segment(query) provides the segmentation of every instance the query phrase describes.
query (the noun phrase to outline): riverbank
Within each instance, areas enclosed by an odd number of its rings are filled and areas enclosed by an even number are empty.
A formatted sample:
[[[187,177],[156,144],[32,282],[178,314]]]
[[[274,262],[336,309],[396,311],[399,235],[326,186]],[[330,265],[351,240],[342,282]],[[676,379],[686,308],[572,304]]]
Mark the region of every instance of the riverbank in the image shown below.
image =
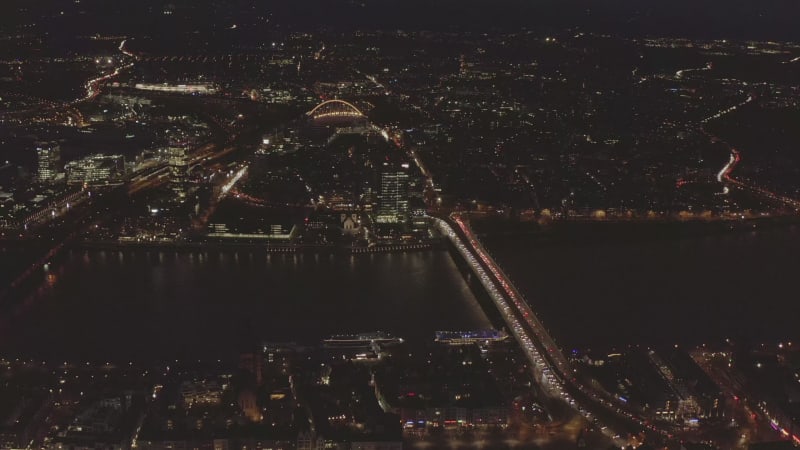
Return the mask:
[[[70,247],[74,249],[115,251],[120,250],[161,250],[183,252],[242,250],[270,253],[339,254],[361,254],[422,251],[437,250],[444,248],[439,240],[421,243],[403,243],[379,245],[364,247],[329,245],[280,243],[265,241],[257,242],[235,241],[219,241],[201,242],[179,241],[142,241],[138,242],[109,240],[83,240],[75,243]]]

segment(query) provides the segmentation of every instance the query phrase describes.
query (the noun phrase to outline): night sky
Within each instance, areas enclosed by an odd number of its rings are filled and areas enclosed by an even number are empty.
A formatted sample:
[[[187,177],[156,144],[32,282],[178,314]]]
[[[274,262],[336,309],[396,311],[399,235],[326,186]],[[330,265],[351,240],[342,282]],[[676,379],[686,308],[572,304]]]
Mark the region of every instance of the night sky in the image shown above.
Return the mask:
[[[246,20],[269,12],[273,27],[310,30],[327,29],[408,29],[459,30],[467,29],[490,30],[578,27],[583,30],[632,35],[661,35],[706,38],[800,40],[800,27],[795,26],[800,14],[800,2],[792,0],[675,0],[671,1],[653,0],[331,0],[118,0],[85,0],[77,3],[60,0],[40,0],[36,1],[4,0],[0,6],[0,26],[7,27],[37,16],[42,12],[52,11],[51,21],[36,24],[52,33],[92,32],[153,33],[181,29],[175,22],[196,28],[211,27],[227,20]],[[175,11],[172,17],[156,17],[151,13],[162,11],[166,7]]]

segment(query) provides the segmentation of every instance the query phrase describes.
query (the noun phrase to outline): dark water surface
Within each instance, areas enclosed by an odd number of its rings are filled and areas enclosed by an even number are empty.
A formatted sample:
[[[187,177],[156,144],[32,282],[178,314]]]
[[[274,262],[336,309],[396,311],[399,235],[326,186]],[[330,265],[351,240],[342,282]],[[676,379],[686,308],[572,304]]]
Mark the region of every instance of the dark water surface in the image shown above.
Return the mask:
[[[0,353],[44,358],[136,360],[183,358],[234,358],[246,345],[264,340],[315,344],[331,334],[382,330],[413,341],[432,341],[436,330],[485,328],[491,326],[451,257],[444,251],[350,256],[271,254],[250,251],[193,253],[129,251],[72,251],[50,270],[50,278],[16,313],[3,317],[0,335]]]
[[[383,330],[416,342],[431,342],[435,330],[487,328],[490,324],[452,258],[444,251],[350,256],[267,254],[252,251],[190,253],[129,251],[71,251],[50,269],[40,289],[0,318],[0,351],[1,355],[64,359],[159,360],[177,358],[234,358],[242,349],[262,340],[315,344],[330,334]],[[713,343],[729,338],[757,341],[800,340],[800,228],[781,228],[737,233],[695,236],[568,235],[550,239],[521,234],[482,238],[562,345],[576,348],[620,346],[630,344],[660,345]]]
[[[666,236],[655,234],[647,236],[579,236],[550,240],[527,236],[483,237],[484,243],[508,273],[561,344],[580,348],[634,344],[658,345],[714,343],[729,337],[758,342],[771,342],[787,339],[800,340],[800,229],[792,227],[702,236]]]

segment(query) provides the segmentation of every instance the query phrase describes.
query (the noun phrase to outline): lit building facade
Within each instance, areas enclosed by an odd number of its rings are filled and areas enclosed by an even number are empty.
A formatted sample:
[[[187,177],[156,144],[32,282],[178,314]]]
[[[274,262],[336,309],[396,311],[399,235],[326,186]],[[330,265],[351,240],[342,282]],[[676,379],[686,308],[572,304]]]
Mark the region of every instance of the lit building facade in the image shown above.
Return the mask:
[[[82,185],[93,186],[115,184],[122,182],[125,174],[125,161],[123,155],[101,155],[91,155],[76,161],[72,161],[65,166],[67,185]]]
[[[400,224],[408,222],[409,212],[409,163],[397,164],[393,164],[386,162],[382,167],[379,174],[379,186],[377,197],[377,203],[376,222],[390,224],[395,223]]]
[[[167,159],[170,175],[170,186],[177,200],[181,201],[185,200],[187,193],[187,182],[190,157],[190,150],[188,142],[176,139],[171,141],[167,151]]]
[[[41,142],[36,144],[37,166],[36,181],[42,184],[50,184],[57,180],[60,171],[60,163],[61,159],[60,152],[60,146],[55,142]]]
[[[195,83],[185,84],[153,83],[138,83],[134,85],[134,88],[139,90],[187,94],[213,94],[218,91],[217,87],[212,83],[199,82]]]

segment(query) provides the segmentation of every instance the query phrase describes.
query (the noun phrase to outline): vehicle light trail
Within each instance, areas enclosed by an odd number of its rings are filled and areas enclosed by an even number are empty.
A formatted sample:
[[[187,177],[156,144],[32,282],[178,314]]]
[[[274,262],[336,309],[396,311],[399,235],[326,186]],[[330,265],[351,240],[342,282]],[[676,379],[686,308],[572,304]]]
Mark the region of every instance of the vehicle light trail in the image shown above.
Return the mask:
[[[76,104],[93,100],[100,94],[100,85],[105,82],[118,76],[124,71],[133,67],[135,63],[129,63],[116,68],[110,73],[91,79],[86,82],[86,88],[87,92],[86,96],[72,103]],[[130,57],[137,58],[134,54],[124,49],[127,39],[122,41],[119,47],[119,51],[125,55]]]
[[[547,395],[563,400],[610,438],[614,438],[614,433],[603,427],[599,419],[583,406],[579,405],[567,389],[568,387],[578,391],[609,412],[635,423],[643,429],[660,434],[666,437],[671,437],[670,433],[659,428],[621,406],[613,403],[603,395],[579,383],[574,375],[574,370],[539,320],[502,270],[487,253],[472,231],[467,222],[455,213],[451,218],[465,239],[446,221],[441,219],[434,219],[435,224],[441,233],[449,238],[459,253],[470,266],[489,295],[515,339],[517,340],[539,379],[542,388]]]
[[[715,114],[711,116],[707,117],[701,121],[701,124],[705,124],[712,120],[718,119],[737,110],[739,108],[755,100],[755,98],[752,94],[746,99],[740,103],[720,111]]]
[[[738,163],[740,159],[739,153],[734,149],[732,149],[729,161],[720,171],[717,176],[717,180],[720,182],[727,181],[731,181],[730,174]]]
[[[125,55],[133,58],[137,58],[137,56],[125,48],[125,44],[126,44],[128,40],[126,39],[121,42],[119,47],[118,50]]]
[[[132,68],[134,64],[132,63],[116,68],[113,72],[90,80],[86,82],[87,94],[84,98],[78,100],[73,103],[79,103],[93,100],[95,98],[100,94],[100,84],[116,77],[122,73],[125,70]]]
[[[244,166],[229,179],[227,183],[226,183],[221,187],[221,191],[219,195],[218,199],[222,199],[236,184],[246,173],[248,169],[248,166]]]
[[[713,69],[713,64],[710,62],[705,66],[701,68],[683,69],[679,70],[675,73],[675,77],[679,79],[682,79],[687,72],[704,71],[708,71]]]
[[[741,156],[738,150],[732,147],[726,142],[716,136],[705,130],[704,124],[721,117],[734,111],[740,107],[755,100],[755,96],[751,95],[742,102],[719,112],[701,121],[700,130],[712,139],[712,141],[722,143],[730,149],[731,154],[728,161],[717,174],[717,181],[723,183],[727,183],[755,193],[773,201],[781,203],[796,210],[800,211],[800,201],[787,197],[750,183],[732,177],[732,173],[741,160]]]

